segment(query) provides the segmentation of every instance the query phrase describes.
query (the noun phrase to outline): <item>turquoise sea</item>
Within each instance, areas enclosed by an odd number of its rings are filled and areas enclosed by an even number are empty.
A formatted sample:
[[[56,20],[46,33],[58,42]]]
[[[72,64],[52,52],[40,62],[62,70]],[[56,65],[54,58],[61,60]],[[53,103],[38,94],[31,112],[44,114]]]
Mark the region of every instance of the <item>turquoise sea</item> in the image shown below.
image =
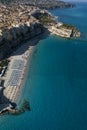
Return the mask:
[[[25,112],[25,113],[18,116],[14,116],[8,115],[4,116],[0,116],[0,130],[87,130],[87,41],[86,43],[87,35],[87,3],[76,3],[77,6],[75,8],[67,9],[58,9],[51,11],[54,15],[59,16],[60,16],[60,21],[73,24],[78,27],[80,31],[81,31],[83,36],[82,35],[81,41],[75,39],[75,40],[62,39],[62,38],[55,36],[50,36],[46,38],[44,38],[37,44],[35,52],[34,52],[31,60],[30,69],[28,70],[28,74],[24,85],[25,87],[22,97],[27,99],[30,102],[31,110],[30,112]]]

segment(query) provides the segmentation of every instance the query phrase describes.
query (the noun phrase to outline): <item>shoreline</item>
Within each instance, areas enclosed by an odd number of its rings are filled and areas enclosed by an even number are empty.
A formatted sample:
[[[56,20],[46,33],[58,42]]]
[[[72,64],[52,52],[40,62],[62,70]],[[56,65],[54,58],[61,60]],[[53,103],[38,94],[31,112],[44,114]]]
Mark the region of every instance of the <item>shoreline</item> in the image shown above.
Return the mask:
[[[33,23],[29,21],[30,19],[27,20],[28,15],[27,13],[26,21],[22,27],[26,30],[21,29],[18,24],[15,27],[15,34],[16,36],[16,32],[19,36],[19,39],[18,36],[16,37],[17,40],[13,41],[12,40],[13,37],[15,40],[15,36],[13,34],[11,36],[11,30],[12,28],[14,33],[14,27],[8,29],[7,31],[9,35],[8,36],[6,40],[6,42],[10,40],[15,43],[16,42],[18,41],[17,46],[19,43],[19,47],[16,48],[16,51],[13,52],[8,59],[10,62],[8,66],[8,68],[5,75],[1,78],[5,81],[4,84],[3,101],[1,98],[2,103],[0,106],[0,114],[4,109],[4,111],[6,110],[10,111],[13,109],[15,110],[17,106],[19,99],[20,93],[22,93],[23,88],[24,84],[25,76],[27,72],[27,69],[30,63],[29,63],[34,49],[39,40],[41,40],[42,35],[43,36],[47,36],[53,34],[55,34],[64,38],[78,37],[80,36],[80,32],[74,27],[69,26],[65,25],[62,24],[64,23],[54,23],[56,22],[51,20],[54,19],[52,17],[49,13],[50,12],[41,12],[41,10],[39,10],[39,14],[40,12],[42,16],[43,14],[42,21],[41,23],[41,17],[40,19],[35,17],[33,17],[33,13],[31,18],[34,23],[32,24],[29,23]],[[24,38],[24,39],[28,41],[23,42],[25,41],[23,41],[20,47],[20,43],[22,39],[22,34]],[[5,48],[6,54],[10,53],[9,52],[8,48]],[[46,26],[45,24],[44,17],[45,17],[47,21]],[[27,39],[27,38],[31,38],[33,39],[29,39],[29,41]],[[10,46],[14,48],[16,47],[14,46]],[[2,54],[1,57],[3,55],[3,51],[2,50]],[[20,17],[19,17],[20,19],[22,18]],[[23,24],[21,23],[20,23],[21,25]],[[19,29],[19,30],[16,29],[20,28]],[[26,12],[26,7],[25,10]],[[49,22],[50,19],[51,21]],[[31,30],[33,31],[28,31]],[[3,42],[3,37],[2,40]],[[36,14],[38,14],[37,12]],[[25,25],[26,23],[26,27]]]
[[[13,106],[14,110],[16,109],[18,105],[21,100],[21,94],[23,94],[24,87],[26,74],[27,74],[27,70],[29,67],[31,58],[37,43],[42,39],[42,38],[47,37],[50,35],[54,35],[55,34],[51,28],[47,28],[49,29],[44,31],[46,32],[39,34],[41,35],[36,36],[33,38],[26,41],[21,44],[22,45],[17,47],[17,48],[11,55],[8,59],[9,61],[10,59],[10,62],[8,66],[8,69],[6,71],[5,76],[3,76],[4,82],[5,80],[4,85],[4,91],[3,96],[7,99],[5,100],[9,100],[9,102],[3,102],[4,105],[7,104],[5,108],[1,106],[0,107],[0,112],[1,114],[3,110],[6,110],[11,111],[12,105],[13,104],[17,105],[14,108]],[[16,81],[15,82],[14,84],[14,80],[16,80],[17,80],[18,83],[16,83]],[[16,79],[16,74],[17,74],[17,78]],[[15,83],[17,85],[14,85]],[[15,72],[15,76],[14,74]],[[17,63],[18,62],[20,63]],[[20,68],[21,67],[23,68]]]
[[[18,105],[21,100],[21,94],[23,94],[23,92],[25,85],[24,87],[25,82],[25,78],[27,74],[27,71],[29,67],[31,58],[34,51],[36,47],[36,45],[39,41],[41,38],[41,37],[45,36],[47,32],[45,32],[38,36],[33,39],[30,40],[24,43],[14,52],[13,53],[10,57],[10,59],[9,57],[10,62],[8,66],[8,68],[4,77],[2,78],[5,80],[4,85],[4,89],[5,87],[3,94],[5,98],[9,100],[8,104],[5,108],[3,107],[1,111],[0,109],[0,114],[5,113],[5,111],[11,112],[16,113],[12,111],[15,110],[16,110],[16,109]],[[21,72],[21,74],[19,78],[18,84],[16,86],[14,85],[15,86],[10,85],[12,84],[8,85],[10,78],[11,80],[12,74],[12,73],[16,72],[15,71],[19,73]],[[21,63],[17,64],[19,66],[16,66],[16,68],[11,68],[13,67],[15,62],[16,62],[16,59],[19,63],[19,61],[23,61],[24,65],[22,69],[23,70],[21,70],[15,69],[21,65],[19,64]],[[17,104],[16,105],[16,107],[12,108],[11,107],[13,106],[10,106],[10,102],[13,103]],[[16,76],[12,78],[14,78],[17,76],[15,75]]]
[[[5,77],[8,77],[6,81],[5,79],[5,88],[4,95],[10,99],[11,101],[16,103],[17,101],[17,97],[18,99],[20,89],[22,85],[23,80],[25,75],[28,62],[29,59],[32,51],[33,51],[33,46],[30,46],[24,53],[24,54],[20,55],[17,59],[17,56],[11,56],[11,58],[10,65],[8,69],[7,76]],[[16,59],[19,60],[24,60],[25,63],[25,64],[22,71],[21,76],[19,80],[18,86],[16,86],[17,88],[15,89],[18,89],[15,95],[16,99],[11,98],[14,96],[9,95],[11,96],[10,98],[8,94],[10,93],[7,93],[7,90],[8,88],[11,89],[9,88],[13,86],[8,87],[10,86],[6,85],[7,84],[8,84],[9,79],[13,70],[11,68],[13,63]],[[28,52],[27,56],[23,57],[23,55],[27,54],[25,53]],[[21,49],[24,47],[23,45]],[[17,51],[19,50],[18,48]],[[9,72],[10,70],[10,74]],[[26,44],[26,46],[27,46],[27,45]],[[24,59],[24,58],[25,58],[26,59]],[[17,71],[18,71],[18,70],[17,69]],[[15,87],[15,86],[14,85],[14,87]],[[13,89],[14,89],[14,88],[13,87]]]
[[[16,100],[17,105],[20,104],[21,100],[21,97],[23,93],[23,91],[25,87],[26,77],[28,73],[28,69],[30,68],[30,61],[32,57],[34,51],[36,47],[36,45],[32,47],[31,45],[31,50],[29,51],[31,51],[29,56],[27,57],[27,61],[24,74],[23,76],[23,80],[21,82],[20,89],[21,87],[20,92],[20,94],[18,95],[17,102]]]

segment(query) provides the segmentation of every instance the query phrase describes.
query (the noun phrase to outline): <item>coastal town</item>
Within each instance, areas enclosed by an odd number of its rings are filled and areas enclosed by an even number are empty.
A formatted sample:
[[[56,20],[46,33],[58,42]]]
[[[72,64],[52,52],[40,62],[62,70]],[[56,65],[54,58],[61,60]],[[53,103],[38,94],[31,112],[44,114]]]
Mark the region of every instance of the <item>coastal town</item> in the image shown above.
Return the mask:
[[[51,34],[55,34],[62,37],[67,38],[73,38],[80,37],[80,33],[78,29],[75,27],[71,25],[67,25],[61,22],[57,22],[53,19],[56,18],[46,10],[33,5],[29,5],[25,3],[14,3],[14,6],[13,4],[7,5],[0,4],[0,113],[3,113],[8,111],[13,113],[16,108],[18,101],[18,97],[19,97],[22,90],[22,85],[24,80],[24,76],[26,73],[27,65],[28,65],[36,44],[38,42],[38,38],[45,33]]]

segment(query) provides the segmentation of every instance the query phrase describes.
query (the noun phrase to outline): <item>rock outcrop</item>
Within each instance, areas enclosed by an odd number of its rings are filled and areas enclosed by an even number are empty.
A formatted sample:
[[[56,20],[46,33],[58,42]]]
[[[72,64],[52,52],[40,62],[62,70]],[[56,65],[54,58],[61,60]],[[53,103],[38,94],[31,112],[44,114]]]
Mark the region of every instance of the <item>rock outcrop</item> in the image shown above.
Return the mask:
[[[69,26],[68,24],[68,26],[63,24],[64,23],[57,23],[59,24],[55,24],[48,29],[52,32],[52,33],[62,37],[69,38],[81,37],[79,36],[81,35],[77,28],[73,26]]]
[[[62,37],[70,38],[71,37],[78,37],[80,36],[80,32],[74,26],[66,25],[62,23],[58,22],[58,23],[55,21],[53,16],[46,10],[39,9],[38,7],[34,6],[30,6],[26,4],[22,4],[16,3],[13,5],[0,5],[0,60],[2,59],[13,52],[14,49],[18,46],[25,40],[31,39],[32,38],[43,33],[43,32],[46,27],[49,31]],[[50,26],[50,30],[49,28]]]
[[[31,15],[31,14],[33,10],[33,9],[37,10],[38,9],[34,7],[30,7],[25,5],[15,5],[17,4],[13,5],[12,7],[8,6],[0,5],[0,12],[1,10],[0,15],[1,16],[0,23],[0,60],[7,56],[8,55],[13,52],[13,50],[25,40],[31,39],[32,38],[36,36],[41,34],[42,33],[44,28],[43,29],[43,25],[41,25],[39,21]]]
[[[14,49],[25,40],[31,39],[31,38],[41,34],[43,32],[43,28],[40,23],[35,23],[32,25],[28,26],[26,25],[18,27],[14,27],[10,29],[5,31],[4,33],[3,31],[3,35],[0,39],[1,40],[0,43],[0,59],[1,59],[5,57],[10,54],[13,50]]]

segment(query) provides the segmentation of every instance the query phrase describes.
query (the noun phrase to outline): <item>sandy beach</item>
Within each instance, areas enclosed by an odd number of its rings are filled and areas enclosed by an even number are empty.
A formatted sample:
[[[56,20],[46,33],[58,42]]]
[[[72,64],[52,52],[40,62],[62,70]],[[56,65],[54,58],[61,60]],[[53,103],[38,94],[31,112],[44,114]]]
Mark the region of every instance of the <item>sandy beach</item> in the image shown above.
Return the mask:
[[[31,40],[25,43],[14,52],[13,53],[10,58],[9,57],[10,62],[8,66],[8,68],[4,77],[5,82],[4,85],[5,89],[4,90],[4,96],[12,102],[15,103],[17,103],[19,97],[22,90],[22,86],[23,86],[22,84],[24,80],[26,72],[28,66],[32,55],[35,48],[35,45],[38,41],[38,37],[33,40]]]

